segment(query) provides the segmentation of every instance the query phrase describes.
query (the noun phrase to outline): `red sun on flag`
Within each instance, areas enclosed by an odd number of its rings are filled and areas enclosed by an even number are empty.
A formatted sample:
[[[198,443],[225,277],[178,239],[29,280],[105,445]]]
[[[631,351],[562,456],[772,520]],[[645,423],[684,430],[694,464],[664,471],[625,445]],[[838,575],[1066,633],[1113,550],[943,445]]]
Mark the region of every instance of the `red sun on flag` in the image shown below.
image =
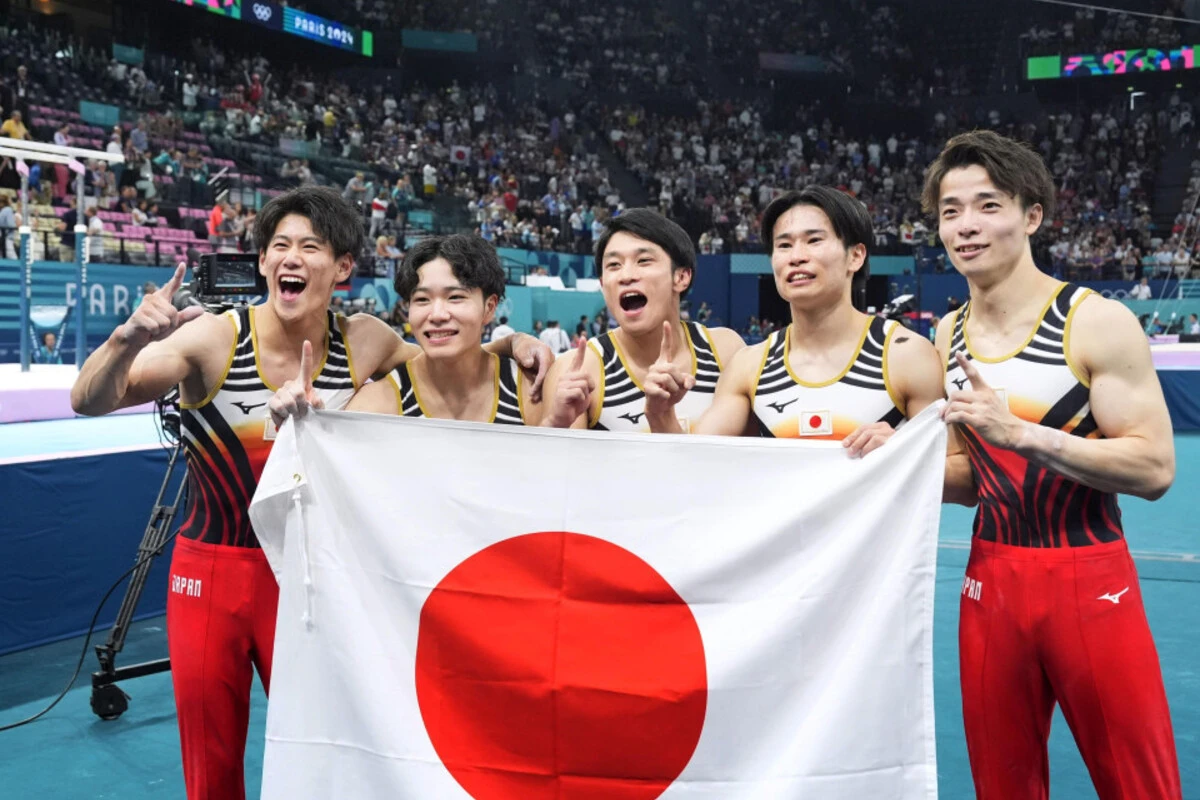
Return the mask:
[[[655,569],[628,550],[599,538],[571,532],[540,532],[509,538],[477,552],[452,569],[430,594],[421,610],[416,657],[416,691],[423,722],[437,754],[457,782],[476,800],[649,800],[662,794],[686,767],[699,741],[707,706],[707,665],[699,627],[688,605]]]

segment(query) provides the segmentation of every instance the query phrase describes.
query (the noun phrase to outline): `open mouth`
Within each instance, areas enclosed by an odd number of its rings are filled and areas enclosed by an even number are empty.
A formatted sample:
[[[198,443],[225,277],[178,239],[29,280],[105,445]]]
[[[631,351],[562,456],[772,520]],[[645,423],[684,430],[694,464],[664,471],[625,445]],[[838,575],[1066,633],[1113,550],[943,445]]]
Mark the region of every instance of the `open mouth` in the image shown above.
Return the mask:
[[[646,296],[640,292],[631,290],[621,294],[619,300],[620,307],[626,312],[632,312],[639,311],[647,305],[648,300]]]
[[[432,343],[440,343],[448,341],[459,333],[457,330],[445,329],[426,330],[423,334],[428,341]]]
[[[293,275],[284,275],[279,278],[279,288],[282,299],[290,301],[296,299],[302,294],[308,284],[303,278]]]
[[[987,245],[975,244],[970,244],[968,245],[963,245],[956,248],[956,252],[965,257],[973,257],[987,248]]]
[[[786,283],[793,285],[797,285],[805,283],[814,279],[816,276],[812,273],[801,270],[793,270],[787,274]]]

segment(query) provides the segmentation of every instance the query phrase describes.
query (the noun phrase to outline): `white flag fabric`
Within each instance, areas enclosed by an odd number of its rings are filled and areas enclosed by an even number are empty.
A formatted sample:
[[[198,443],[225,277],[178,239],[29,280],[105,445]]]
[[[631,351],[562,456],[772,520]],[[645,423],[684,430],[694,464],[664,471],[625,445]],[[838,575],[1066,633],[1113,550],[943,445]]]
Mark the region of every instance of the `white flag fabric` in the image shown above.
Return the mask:
[[[281,430],[251,508],[252,521],[281,585],[262,789],[263,799],[387,798],[505,800],[687,798],[929,799],[937,796],[932,675],[934,574],[946,435],[935,406],[901,428],[884,447],[855,461],[836,443],[685,436],[646,436],[515,428],[332,412],[316,413]]]

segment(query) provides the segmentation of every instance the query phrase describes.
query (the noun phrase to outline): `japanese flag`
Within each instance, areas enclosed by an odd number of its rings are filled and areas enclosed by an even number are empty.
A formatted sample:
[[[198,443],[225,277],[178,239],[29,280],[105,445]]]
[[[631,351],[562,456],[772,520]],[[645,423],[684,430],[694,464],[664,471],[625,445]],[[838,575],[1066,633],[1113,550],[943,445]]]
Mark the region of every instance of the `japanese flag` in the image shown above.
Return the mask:
[[[832,412],[826,410],[801,410],[799,420],[799,430],[800,436],[825,436],[832,435],[834,431]]]
[[[326,412],[283,426],[250,510],[254,525],[281,585],[263,779],[263,798],[382,798],[508,800],[684,798],[935,799],[936,793],[931,638],[935,556],[946,434],[934,406],[865,458],[851,461],[837,443],[526,429]]]
[[[450,158],[453,163],[459,164],[463,164],[467,163],[470,157],[470,148],[462,145],[453,145],[450,149]]]

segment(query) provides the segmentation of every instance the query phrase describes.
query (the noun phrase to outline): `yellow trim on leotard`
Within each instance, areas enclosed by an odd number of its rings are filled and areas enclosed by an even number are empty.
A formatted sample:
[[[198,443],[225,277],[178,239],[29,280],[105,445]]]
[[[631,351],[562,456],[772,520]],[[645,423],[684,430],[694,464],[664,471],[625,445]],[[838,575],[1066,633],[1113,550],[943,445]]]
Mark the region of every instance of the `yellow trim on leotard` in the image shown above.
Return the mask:
[[[255,321],[254,306],[248,306],[248,313],[253,347],[256,372],[264,385],[272,392],[278,391],[278,387],[271,384],[267,379],[262,369],[259,357],[259,350]],[[330,337],[328,329],[328,317],[326,317],[326,331],[323,354],[320,362],[311,376],[314,381],[323,370],[328,358],[330,343]]]
[[[1090,295],[1095,293],[1089,288],[1069,309],[1064,326],[1064,334],[1063,347],[1064,357],[1069,368],[1078,381],[1086,388],[1090,389],[1090,381],[1072,358],[1070,352],[1070,333],[1074,315],[1079,307]]]
[[[606,386],[604,357],[598,346],[590,339],[587,344],[588,348],[595,354],[599,363],[600,378],[598,389],[598,400],[595,405],[596,411],[593,419],[591,407],[588,411],[588,427],[591,428],[598,424],[602,412]]]
[[[345,348],[348,367],[352,383],[356,390],[362,386],[357,378],[350,346],[350,338],[348,334],[348,318],[341,314],[336,314],[335,319],[343,338],[343,344]]]
[[[235,357],[239,339],[239,332],[236,320],[236,311],[231,310],[224,314],[229,321],[234,330],[233,342],[230,349],[225,367],[220,377],[203,400],[195,404],[180,402],[180,409],[198,409],[210,403],[221,389],[230,371]]]
[[[857,346],[852,356],[846,366],[838,375],[831,379],[823,382],[815,383],[803,381],[796,376],[789,363],[790,349],[790,333],[793,327],[791,323],[783,333],[786,337],[783,358],[784,364],[787,372],[796,383],[806,388],[820,388],[832,385],[840,381],[857,361],[868,334],[874,318],[868,316]]]
[[[630,368],[624,356],[615,333],[611,333],[610,337],[613,343],[617,355],[624,369],[637,389],[644,394],[644,389]],[[690,332],[687,325],[681,321],[680,323],[683,328],[684,333],[684,337],[687,342],[691,356],[691,364],[690,373],[693,377],[696,375],[698,367],[698,361]],[[601,359],[602,363],[603,369],[603,359]]]
[[[972,358],[981,362],[993,364],[1004,362],[1017,356],[1027,347],[1035,336],[1052,304],[1056,301],[1057,297],[1068,284],[1062,282],[1057,290],[1053,293],[1040,312],[1034,325],[1028,336],[1015,350],[1008,354],[997,358],[988,358],[981,356],[972,349],[967,328],[969,317],[970,303],[966,307],[967,314],[963,318],[963,328],[964,346]]]
[[[402,417],[404,412],[402,400],[402,392],[394,371],[387,373],[386,379],[391,386],[395,395],[396,399],[397,415]]]
[[[906,406],[894,391],[889,378],[889,369],[888,362],[889,350],[893,337],[897,331],[903,328],[902,324],[896,323],[890,330],[886,332],[882,358],[882,374],[886,390],[895,407],[898,409],[907,417]],[[943,386],[944,384],[944,373],[943,375]]]

